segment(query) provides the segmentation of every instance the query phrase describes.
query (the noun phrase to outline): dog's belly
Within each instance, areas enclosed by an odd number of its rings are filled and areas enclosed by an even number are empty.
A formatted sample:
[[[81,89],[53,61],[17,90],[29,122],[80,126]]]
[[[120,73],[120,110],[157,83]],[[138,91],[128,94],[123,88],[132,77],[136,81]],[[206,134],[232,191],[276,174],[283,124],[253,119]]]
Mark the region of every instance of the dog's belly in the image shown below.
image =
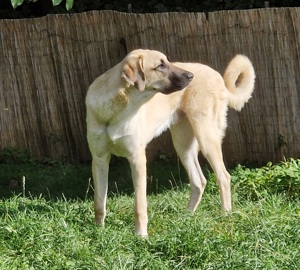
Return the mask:
[[[107,142],[110,152],[115,155],[123,157],[127,157],[135,155],[139,152],[144,150],[149,142],[155,137],[158,136],[169,127],[171,122],[169,118],[165,121],[163,121],[154,126],[150,123],[136,122],[127,123],[128,125],[124,124],[124,125],[109,126],[106,131],[108,140]]]
[[[124,157],[126,158],[136,153],[136,145],[134,142],[132,137],[130,136],[126,136],[113,141],[109,141],[108,148],[109,146],[109,151],[113,154],[120,157]]]

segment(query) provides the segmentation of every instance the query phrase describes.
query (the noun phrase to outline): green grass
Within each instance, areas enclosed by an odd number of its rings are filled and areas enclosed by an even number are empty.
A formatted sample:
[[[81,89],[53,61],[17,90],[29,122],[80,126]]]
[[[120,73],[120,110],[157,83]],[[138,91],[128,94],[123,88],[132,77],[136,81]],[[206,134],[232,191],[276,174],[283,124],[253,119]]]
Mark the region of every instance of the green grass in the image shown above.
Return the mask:
[[[83,165],[77,166],[53,162],[42,164],[26,160],[22,162],[9,162],[0,164],[0,257],[0,269],[137,269],[290,269],[300,269],[300,232],[299,169],[299,160],[286,161],[276,165],[269,164],[262,168],[251,169],[239,166],[232,171],[233,211],[225,216],[220,210],[219,194],[213,174],[206,172],[209,179],[208,188],[196,213],[192,214],[186,211],[189,193],[186,177],[181,167],[168,164],[154,164],[149,169],[150,194],[148,198],[149,206],[149,239],[142,239],[133,235],[134,227],[132,187],[128,165],[118,160],[112,165],[110,180],[110,195],[108,201],[108,211],[105,228],[98,227],[93,223],[92,188],[89,184],[90,166]],[[7,188],[11,179],[21,180],[24,174],[26,178],[26,197],[22,197],[22,187]]]
[[[105,228],[100,228],[94,225],[93,221],[92,201],[69,200],[47,201],[41,198],[29,199],[14,197],[1,202],[0,251],[0,269],[299,269],[300,263],[300,227],[299,222],[300,214],[299,203],[287,201],[281,195],[269,196],[263,200],[254,202],[243,201],[234,203],[234,211],[226,216],[220,213],[218,196],[209,194],[205,196],[200,208],[194,216],[186,212],[184,207],[188,197],[188,190],[178,191],[167,191],[161,194],[149,196],[149,239],[141,239],[133,235],[133,229],[132,198],[127,195],[109,198],[109,210]]]

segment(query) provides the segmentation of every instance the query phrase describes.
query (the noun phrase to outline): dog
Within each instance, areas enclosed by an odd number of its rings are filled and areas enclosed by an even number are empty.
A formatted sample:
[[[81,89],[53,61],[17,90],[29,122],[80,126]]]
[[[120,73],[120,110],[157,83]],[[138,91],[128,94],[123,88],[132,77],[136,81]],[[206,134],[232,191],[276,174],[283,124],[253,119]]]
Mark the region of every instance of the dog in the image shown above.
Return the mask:
[[[118,64],[96,79],[89,87],[86,98],[87,118],[87,139],[92,158],[92,172],[94,184],[94,207],[96,224],[103,225],[105,220],[108,183],[109,162],[112,154],[127,158],[130,164],[135,192],[135,233],[143,237],[147,236],[147,225],[148,221],[146,191],[146,159],[145,150],[148,143],[155,137],[170,127],[173,143],[179,157],[188,174],[191,190],[190,200],[187,208],[194,213],[200,202],[206,185],[206,180],[201,170],[198,160],[198,154],[201,150],[214,170],[220,190],[222,208],[225,212],[231,210],[230,176],[225,167],[223,160],[221,147],[226,127],[226,117],[229,106],[239,111],[251,97],[254,88],[255,76],[254,69],[250,61],[246,56],[240,55],[235,56],[228,65],[223,78],[220,74],[208,66],[197,63],[170,63],[165,55],[158,51],[138,49],[131,52]]]

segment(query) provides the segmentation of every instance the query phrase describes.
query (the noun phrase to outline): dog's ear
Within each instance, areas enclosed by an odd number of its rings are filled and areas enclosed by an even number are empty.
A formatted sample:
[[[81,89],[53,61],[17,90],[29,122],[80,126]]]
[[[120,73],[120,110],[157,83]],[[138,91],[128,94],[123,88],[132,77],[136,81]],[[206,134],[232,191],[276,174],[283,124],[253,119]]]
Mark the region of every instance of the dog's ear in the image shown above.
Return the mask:
[[[141,56],[137,58],[139,59],[133,58],[135,59],[128,59],[124,65],[121,77],[122,78],[130,85],[135,86],[138,90],[142,91],[145,89],[146,83],[144,69],[143,60],[144,60],[142,56]]]

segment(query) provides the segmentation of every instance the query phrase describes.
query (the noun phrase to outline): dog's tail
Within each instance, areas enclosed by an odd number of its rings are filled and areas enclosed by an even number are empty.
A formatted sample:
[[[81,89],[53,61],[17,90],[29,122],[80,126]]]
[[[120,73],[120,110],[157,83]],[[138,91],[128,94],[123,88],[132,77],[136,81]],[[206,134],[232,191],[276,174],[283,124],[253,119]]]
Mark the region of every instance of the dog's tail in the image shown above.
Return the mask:
[[[242,55],[236,55],[230,62],[227,67],[223,76],[226,86],[229,91],[229,107],[230,107],[236,110],[241,110],[244,105],[251,97],[254,88],[255,80],[255,72],[252,64],[250,60],[246,56]]]

